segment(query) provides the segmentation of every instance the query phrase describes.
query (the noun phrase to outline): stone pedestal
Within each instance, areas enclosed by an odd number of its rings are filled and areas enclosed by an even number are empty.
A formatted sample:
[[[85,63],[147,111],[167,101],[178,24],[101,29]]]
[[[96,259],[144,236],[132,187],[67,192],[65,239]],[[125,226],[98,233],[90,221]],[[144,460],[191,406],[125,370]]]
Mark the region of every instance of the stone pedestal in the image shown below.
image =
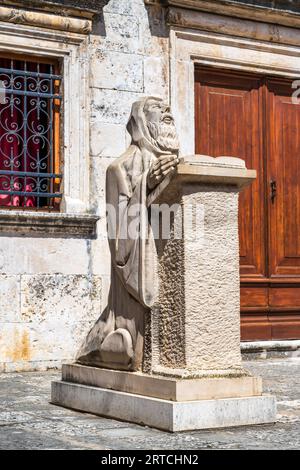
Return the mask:
[[[222,157],[216,158],[196,156],[184,159],[178,166],[176,175],[163,181],[147,198],[154,218],[156,211],[161,211],[157,248],[158,258],[159,297],[146,326],[144,354],[144,373],[123,372],[76,365],[63,366],[63,380],[52,384],[52,402],[63,406],[174,431],[274,422],[276,414],[275,398],[263,395],[261,380],[252,376],[242,368],[240,348],[240,307],[238,229],[238,193],[255,178],[255,171],[246,169],[243,162],[239,159]]]
[[[156,206],[161,212],[161,232],[157,244],[159,267],[159,303],[152,313],[150,340],[146,347],[146,355],[150,351],[151,364],[149,371],[181,377],[201,377],[208,374],[216,376],[238,375],[242,373],[240,347],[240,302],[239,269],[238,210],[238,192],[255,178],[255,171],[245,169],[243,160],[226,157],[217,158],[196,156],[186,160],[178,166],[177,176],[170,180],[166,180],[149,196],[148,203],[154,213]],[[170,226],[170,234],[164,233]]]

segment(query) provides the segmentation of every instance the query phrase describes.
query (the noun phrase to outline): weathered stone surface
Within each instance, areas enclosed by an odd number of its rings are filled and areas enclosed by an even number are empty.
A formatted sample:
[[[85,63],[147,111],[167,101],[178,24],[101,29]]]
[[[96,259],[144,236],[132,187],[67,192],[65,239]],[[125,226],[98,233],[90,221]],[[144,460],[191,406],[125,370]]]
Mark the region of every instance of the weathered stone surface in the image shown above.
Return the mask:
[[[148,170],[146,183],[152,192],[145,192],[144,173],[131,193],[126,190],[126,179],[131,179],[131,159],[139,152],[143,155],[143,143],[148,142],[147,151],[160,143],[150,142],[141,115],[150,116],[153,124],[165,114],[175,130],[168,106],[150,97],[133,104],[131,131],[140,145],[131,146],[126,153],[109,167],[107,203],[119,204],[119,187],[127,198],[125,208],[130,207],[132,195],[138,187],[137,196],[133,200],[153,209],[153,203],[163,203],[169,214],[167,228],[164,213],[161,219],[165,222],[158,239],[153,224],[159,219],[152,214],[146,247],[140,252],[140,245],[145,242],[138,239],[138,249],[128,237],[123,248],[126,267],[137,276],[129,282],[130,276],[116,270],[119,239],[119,230],[109,232],[112,257],[111,290],[108,305],[82,345],[76,357],[78,365],[64,365],[62,381],[52,383],[51,403],[75,409],[172,431],[178,431],[270,423],[276,420],[276,397],[263,395],[260,380],[249,376],[242,366],[240,349],[238,231],[238,191],[256,177],[256,171],[246,169],[244,162],[238,158],[220,157],[216,159],[207,156],[189,157],[176,166],[176,174],[162,175],[159,183],[151,184],[152,165]],[[147,281],[147,306],[144,299],[144,291],[140,289],[140,279]],[[151,325],[149,329],[139,323],[141,316]],[[153,275],[158,277],[158,297],[152,286],[156,284]],[[141,353],[137,337],[145,339]],[[144,227],[145,217],[139,213],[139,224]],[[127,293],[135,292],[134,303]],[[121,220],[126,221],[127,212],[123,212]],[[162,231],[170,228],[170,236]],[[165,376],[170,378],[159,378],[154,374]]]
[[[91,36],[92,50],[96,48],[102,51],[112,51],[130,53],[136,53],[144,55],[159,57],[164,55],[168,55],[168,29],[165,18],[165,9],[159,6],[148,8],[147,9],[143,0],[138,0],[120,1],[110,1],[103,9],[104,14],[102,22],[98,26],[103,35],[100,39],[95,35]]]
[[[109,276],[111,268],[111,260],[109,250],[108,241],[105,232],[106,227],[105,226],[106,224],[103,219],[103,224],[99,227],[99,231],[103,232],[102,236],[97,239],[98,240],[93,241],[91,245],[91,249],[93,264],[92,266],[94,274],[104,276]],[[103,305],[107,305],[103,299]]]
[[[42,275],[23,275],[21,279],[21,312],[23,320],[28,321],[34,317],[35,321],[41,321],[47,317],[52,309],[56,313],[58,320],[67,319],[76,322],[82,320],[87,321],[92,320],[99,314],[101,306],[101,278],[97,276],[77,275],[46,274]]]
[[[143,80],[143,57],[139,55],[126,53],[114,52],[106,52],[96,51],[96,52],[91,61],[91,87],[137,92],[142,92],[144,87]]]
[[[241,350],[243,358],[250,360],[271,358],[275,358],[300,357],[300,340],[272,340],[270,341],[264,341],[242,342],[241,345]]]
[[[199,1],[197,2],[188,2],[184,0],[175,1],[169,0],[168,4],[177,7],[189,8],[193,7],[197,10],[217,13],[223,16],[229,16],[238,17],[239,19],[252,18],[263,22],[267,22],[275,24],[282,24],[295,27],[299,24],[300,12],[298,4],[292,0],[286,1],[266,1],[259,2],[255,0],[248,0],[243,1],[239,0],[235,0],[228,2],[225,0],[217,0],[211,3]],[[179,21],[181,20],[180,15],[176,15]],[[191,12],[195,15],[195,11]],[[182,23],[186,26],[188,24]]]
[[[17,301],[19,305],[19,312],[15,312],[15,321],[11,323],[11,319],[1,315],[0,352],[0,363],[8,363],[4,370],[15,370],[30,369],[30,363],[45,361],[45,365],[52,361],[59,361],[65,358],[72,359],[84,336],[91,327],[101,310],[101,276],[49,274],[19,275],[20,280],[17,284],[20,288],[15,292]]]
[[[106,89],[102,90],[94,88],[91,92],[91,117],[92,121],[95,121],[113,124],[121,124],[126,125],[130,112],[132,102],[143,96],[142,94],[113,90],[108,90]]]
[[[142,39],[139,52],[146,56],[156,57],[169,59],[169,28],[167,24],[166,13],[166,9],[158,6],[153,6],[143,11],[143,15],[140,16],[139,32]]]
[[[83,15],[90,13],[100,12],[102,7],[106,0],[100,0],[96,2],[93,0],[30,0],[30,8],[34,9],[41,10],[41,8],[54,12],[61,15],[64,15],[66,11]],[[10,4],[14,5],[18,4],[23,5],[28,8],[28,0],[7,0],[5,4]]]
[[[126,147],[125,140],[125,125],[111,124],[104,123],[100,121],[93,121],[91,125],[90,152],[91,156],[104,157],[116,157],[124,151]],[[95,191],[93,184],[91,186],[91,191]],[[93,170],[91,167],[91,177],[93,177]]]
[[[138,52],[140,47],[139,24],[139,19],[136,17],[113,13],[104,13],[104,24],[103,24],[106,33],[105,38],[102,38],[101,42],[104,49],[113,51],[133,53]]]
[[[5,274],[45,274],[46,272],[50,274],[56,273],[67,274],[87,274],[89,269],[90,259],[89,247],[90,241],[77,239],[23,238],[1,237],[0,258],[0,273]]]
[[[256,0],[232,0],[232,2],[231,3],[239,5],[239,4],[252,5],[256,8],[259,4],[259,7],[265,7],[278,10],[289,11],[300,12],[300,7],[298,3],[290,0],[260,0],[259,2]]]
[[[142,9],[145,10],[145,8],[143,0],[110,0],[104,8],[105,13],[116,13],[121,15],[132,16],[138,16],[138,13],[140,13]]]
[[[62,317],[61,321],[48,319],[39,322],[7,323],[1,323],[0,347],[1,359],[1,365],[4,371],[43,370],[43,362],[45,362],[44,367],[60,367],[62,361],[73,360],[76,351],[84,337],[93,324],[91,321],[79,322],[72,321],[66,317]]]
[[[100,226],[102,221],[105,225],[107,220],[103,220],[105,216],[105,204],[104,206],[105,189],[106,171],[108,166],[113,162],[113,158],[103,157],[90,157],[91,185],[92,189],[90,195],[90,203],[94,213],[98,213],[101,219]],[[98,229],[97,233],[98,237],[102,238],[102,233],[101,228],[99,231],[99,222],[98,225]],[[104,229],[106,233],[106,227],[104,224]]]
[[[168,63],[167,59],[152,57],[145,57],[144,62],[144,92],[149,95],[159,96],[168,101],[169,90],[168,86],[169,74],[169,70]]]
[[[20,275],[12,275],[0,274],[0,304],[1,308],[0,315],[0,321],[4,322],[9,321],[13,322],[20,321],[21,317],[20,312]]]

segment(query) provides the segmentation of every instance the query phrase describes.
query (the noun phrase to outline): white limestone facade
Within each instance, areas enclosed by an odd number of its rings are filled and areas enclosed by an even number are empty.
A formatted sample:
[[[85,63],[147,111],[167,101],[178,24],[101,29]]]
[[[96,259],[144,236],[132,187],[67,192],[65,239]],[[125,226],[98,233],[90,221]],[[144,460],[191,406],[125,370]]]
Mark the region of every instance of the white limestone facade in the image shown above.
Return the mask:
[[[183,154],[194,154],[194,64],[199,63],[300,78],[299,54],[300,50],[299,15],[261,14],[250,16],[249,11],[232,6],[217,10],[213,2],[192,0],[164,2],[168,7],[161,6],[159,1],[129,0],[101,0],[89,3],[88,10],[49,5],[56,2],[30,2],[9,0],[0,4],[0,53],[22,54],[55,58],[61,62],[63,77],[62,149],[63,165],[63,199],[60,213],[53,215],[0,209],[0,372],[39,370],[55,367],[72,360],[81,342],[105,306],[109,287],[110,257],[106,235],[106,222],[104,209],[105,193],[105,174],[107,166],[127,148],[129,141],[126,126],[132,103],[140,97],[147,95],[159,96],[170,102],[178,129]],[[46,5],[36,7],[37,3]]]
[[[70,15],[61,17],[59,12],[28,10],[6,4],[0,8],[0,51],[58,58],[62,62],[64,95],[63,100],[63,148],[64,196],[60,214],[46,228],[42,226],[42,214],[27,214],[26,224],[22,215],[0,208],[0,371],[43,370],[52,367],[60,367],[61,363],[72,359],[81,342],[105,306],[109,286],[110,264],[104,208],[105,188],[105,172],[109,163],[123,152],[128,144],[126,125],[132,102],[144,95],[157,95],[168,100],[169,82],[168,38],[165,30],[162,9],[155,8],[151,19],[143,0],[109,0],[100,10],[100,15],[93,19]],[[72,227],[64,221],[68,215],[75,219]],[[92,234],[97,216],[97,236]],[[61,230],[57,232],[57,223],[61,223]],[[152,35],[151,28],[155,28],[156,34]]]

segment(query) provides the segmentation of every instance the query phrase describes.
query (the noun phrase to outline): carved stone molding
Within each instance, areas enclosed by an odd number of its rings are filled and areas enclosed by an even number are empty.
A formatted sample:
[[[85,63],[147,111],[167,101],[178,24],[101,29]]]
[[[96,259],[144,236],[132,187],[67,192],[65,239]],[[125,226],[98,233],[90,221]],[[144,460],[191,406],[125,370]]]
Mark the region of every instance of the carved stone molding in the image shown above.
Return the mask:
[[[82,17],[90,19],[96,14],[99,14],[108,0],[39,0],[5,0],[5,6],[19,7],[27,9],[45,12],[50,12],[57,15],[62,16],[67,16]]]
[[[207,12],[212,13],[239,18],[251,19],[253,20],[295,27],[300,27],[300,14],[299,7],[290,6],[292,2],[258,2],[254,4],[232,0],[216,0],[212,1],[208,0],[145,0],[145,4],[159,4],[170,8],[177,7],[188,10]],[[179,14],[178,19],[180,24],[181,19]],[[191,27],[190,25],[182,25],[180,26]]]
[[[203,13],[201,15],[202,26],[201,30],[176,29],[171,27],[170,39],[172,55],[170,76],[171,88],[171,103],[174,113],[181,144],[181,151],[183,155],[195,154],[194,115],[194,83],[195,64],[238,70],[253,73],[291,78],[297,80],[300,74],[299,49],[296,45],[297,37],[300,33],[295,29],[276,25],[278,36],[276,42],[271,40],[269,35],[271,26],[264,23],[257,23],[255,31],[253,21],[240,21],[233,18],[226,18],[216,15],[211,15],[212,19]],[[234,23],[236,27],[234,32]]]
[[[257,22],[250,17],[241,21],[234,17],[228,17],[203,11],[202,13],[190,10],[178,8],[170,8],[166,17],[169,25],[177,29],[181,27],[181,35],[184,36],[184,30],[198,30],[251,39],[265,41],[272,43],[286,44],[299,46],[299,31],[295,28],[290,28],[282,25],[272,24],[265,22]]]
[[[0,6],[0,21],[11,23],[27,25],[70,32],[84,34],[91,32],[92,27],[92,23],[89,19],[84,19],[61,16],[51,14],[25,10],[17,8],[4,7]]]
[[[29,211],[7,210],[0,210],[0,236],[18,236],[41,237],[45,236],[50,237],[75,238],[96,238],[96,224],[99,219],[99,216],[88,214],[84,214],[46,213]]]

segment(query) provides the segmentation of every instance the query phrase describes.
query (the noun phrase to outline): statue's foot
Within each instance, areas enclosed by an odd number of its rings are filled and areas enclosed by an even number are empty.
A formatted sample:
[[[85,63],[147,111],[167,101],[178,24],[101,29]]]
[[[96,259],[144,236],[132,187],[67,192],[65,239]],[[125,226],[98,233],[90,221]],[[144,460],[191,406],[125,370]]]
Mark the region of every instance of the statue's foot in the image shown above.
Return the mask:
[[[127,366],[130,362],[133,356],[133,350],[132,339],[130,334],[127,329],[120,328],[108,334],[102,343],[100,352],[103,363],[111,364],[112,367],[118,365]]]

